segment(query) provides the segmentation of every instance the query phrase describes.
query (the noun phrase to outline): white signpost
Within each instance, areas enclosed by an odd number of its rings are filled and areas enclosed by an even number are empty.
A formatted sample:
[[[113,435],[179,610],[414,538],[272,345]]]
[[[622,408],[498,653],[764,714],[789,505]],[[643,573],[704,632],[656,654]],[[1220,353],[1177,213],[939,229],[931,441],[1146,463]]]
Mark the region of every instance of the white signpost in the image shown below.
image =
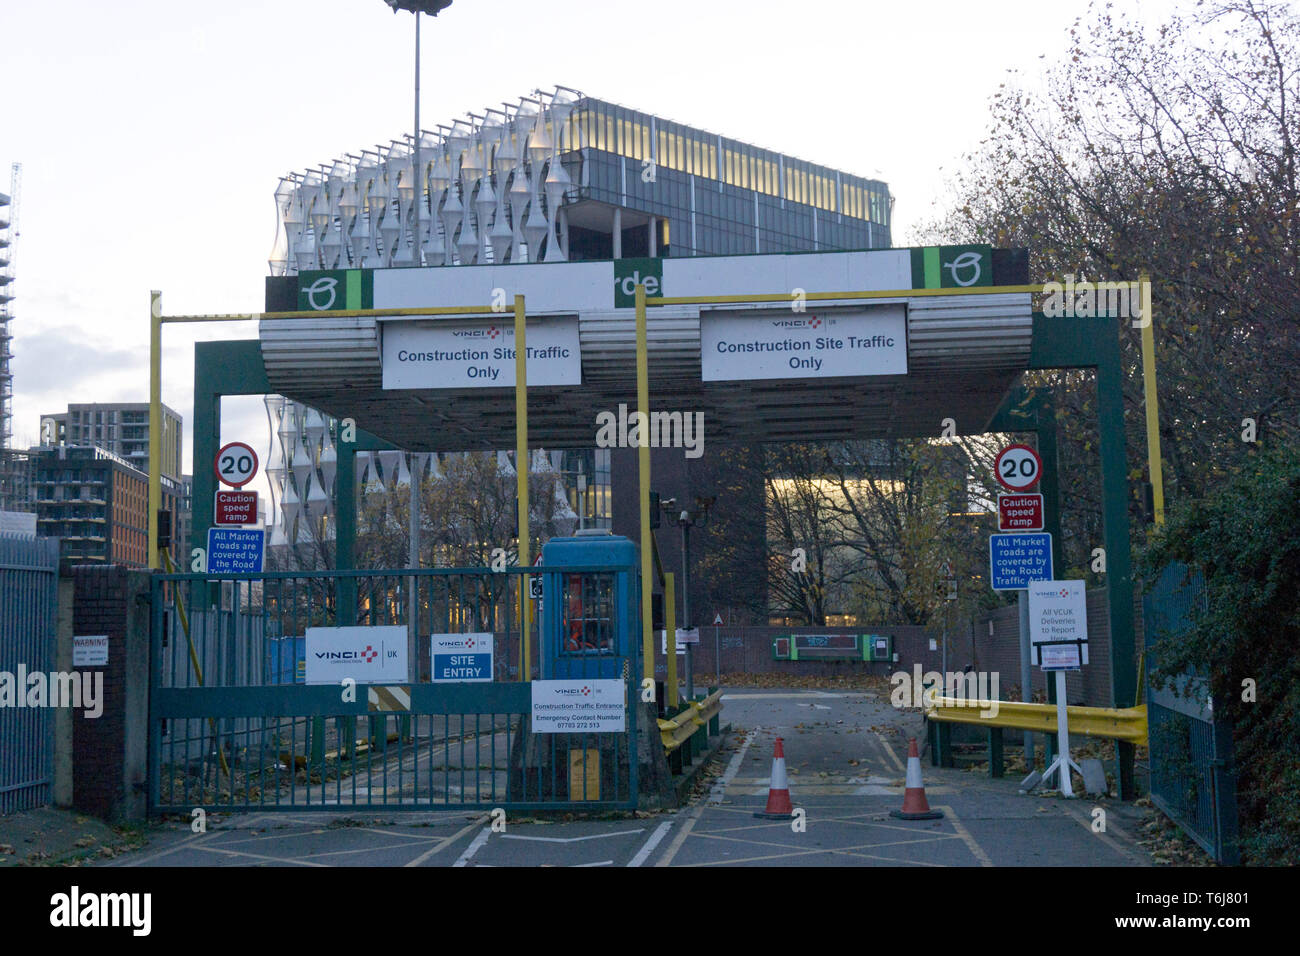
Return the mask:
[[[1087,620],[1085,583],[1081,580],[1031,582],[1027,588],[1031,642],[1037,654],[1040,667],[1045,672],[1055,672],[1058,730],[1058,752],[1054,761],[1043,774],[1045,780],[1055,772],[1059,774],[1059,789],[1064,797],[1073,797],[1070,769],[1082,772],[1069,756],[1068,715],[1067,711],[1065,671],[1078,669],[1087,662]]]
[[[675,632],[676,654],[686,654],[686,644],[699,644],[699,627],[689,629],[683,628],[677,628]],[[667,630],[660,630],[661,646],[663,654],[667,655]]]

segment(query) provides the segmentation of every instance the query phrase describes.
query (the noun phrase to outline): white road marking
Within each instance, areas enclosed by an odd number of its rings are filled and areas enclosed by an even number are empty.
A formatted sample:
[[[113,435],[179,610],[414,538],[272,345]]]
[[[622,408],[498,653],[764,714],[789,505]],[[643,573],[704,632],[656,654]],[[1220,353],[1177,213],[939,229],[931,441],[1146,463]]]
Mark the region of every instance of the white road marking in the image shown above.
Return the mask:
[[[987,853],[982,849],[959,819],[951,807],[952,806],[938,806],[934,808],[944,812],[952,824],[959,838],[965,843],[982,867],[993,867],[994,865]]]
[[[480,833],[455,862],[452,867],[464,867],[487,841],[491,834],[491,827],[484,827]]]
[[[756,727],[747,734],[741,747],[732,757],[722,777],[715,781],[706,802],[702,802],[696,807],[664,854],[656,863],[655,867],[665,867],[669,865],[702,814],[706,804],[720,804],[725,796],[726,788],[739,771],[748,750],[760,729]]]
[[[243,851],[226,850],[217,846],[197,845],[192,848],[205,852],[219,853],[227,856],[244,857],[278,863],[317,867],[324,867],[328,865],[326,864],[298,858],[289,858],[277,857]]]
[[[613,865],[613,861],[610,860],[596,862],[579,864],[574,864],[574,867],[592,867]]]
[[[904,764],[899,758],[882,734],[876,732],[874,736],[879,743],[883,752],[892,761],[899,771],[905,772],[906,768]]]
[[[1093,830],[1091,817],[1081,810],[1076,810],[1074,806],[1069,805],[1064,801],[1060,801],[1057,805],[1061,812],[1068,817],[1074,820],[1103,842],[1138,866],[1148,866],[1152,864],[1118,842],[1106,832],[1097,832]],[[1132,838],[1116,825],[1107,820],[1107,828],[1114,831],[1125,839],[1132,842]]]
[[[807,707],[824,710],[830,710],[831,706],[814,703],[800,703],[796,705],[802,707]]]
[[[442,840],[435,846],[419,856],[406,863],[403,867],[417,867],[471,830],[486,821],[489,815],[483,814],[468,825],[450,836]]]
[[[827,699],[834,699],[860,695],[854,695],[817,691],[810,692],[784,693],[727,693],[722,696],[721,700],[736,700],[740,701],[749,700],[780,699],[806,699],[810,698]]]
[[[647,841],[627,865],[629,867],[640,867],[661,841],[671,827],[673,821],[667,820],[660,823],[655,829]]]
[[[566,838],[562,838],[511,834],[501,834],[502,839],[524,840],[529,841],[555,843],[572,843],[605,838],[636,834],[645,832],[643,827],[632,830],[628,830]]]

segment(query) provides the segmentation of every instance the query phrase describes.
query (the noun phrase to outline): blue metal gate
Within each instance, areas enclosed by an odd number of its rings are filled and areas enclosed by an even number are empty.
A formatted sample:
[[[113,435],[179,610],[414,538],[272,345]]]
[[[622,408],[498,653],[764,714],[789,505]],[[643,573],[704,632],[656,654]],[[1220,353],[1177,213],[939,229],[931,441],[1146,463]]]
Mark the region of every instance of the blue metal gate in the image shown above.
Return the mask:
[[[530,601],[528,568],[269,573],[224,576],[218,581],[196,574],[155,575],[153,587],[150,808],[156,812],[205,810],[296,810],[599,809],[634,808],[637,800],[636,725],[640,659],[634,653],[601,660],[623,676],[626,726],[624,733],[534,734],[530,728],[532,684],[520,680],[520,600]],[[414,657],[409,680],[306,683],[307,628],[371,627],[389,643],[366,642],[364,657],[402,642]],[[494,647],[494,680],[482,683],[434,682],[431,640],[433,635],[489,635]],[[636,589],[635,568],[578,566],[537,569],[593,590]],[[602,624],[621,635],[623,648],[639,626],[634,616]],[[536,611],[528,616],[530,675],[539,646]]]
[[[1205,683],[1194,674],[1177,680],[1174,689],[1154,689],[1148,680],[1147,693],[1151,797],[1154,803],[1221,864],[1239,863],[1238,830],[1235,777],[1232,767],[1232,727],[1223,719],[1216,720]],[[1145,658],[1148,675],[1156,667],[1159,641],[1180,636],[1190,628],[1194,612],[1206,605],[1204,578],[1181,564],[1167,565],[1143,600]]]
[[[27,694],[21,675],[53,671],[55,656],[59,546],[57,539],[34,538],[0,535],[0,673],[9,678],[14,696]],[[49,804],[51,793],[53,719],[51,708],[18,706],[17,696],[0,705],[0,815]]]

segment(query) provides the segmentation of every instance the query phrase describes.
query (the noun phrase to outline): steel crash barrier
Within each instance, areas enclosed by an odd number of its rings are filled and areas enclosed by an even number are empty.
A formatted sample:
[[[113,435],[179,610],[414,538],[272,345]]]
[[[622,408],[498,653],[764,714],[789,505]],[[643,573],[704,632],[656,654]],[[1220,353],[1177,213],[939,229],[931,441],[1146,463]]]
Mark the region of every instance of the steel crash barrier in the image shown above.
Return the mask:
[[[1003,776],[1003,731],[1008,729],[1025,730],[1052,735],[1058,733],[1056,704],[1042,704],[1014,701],[984,701],[942,696],[933,688],[925,694],[923,709],[931,740],[931,760],[935,765],[951,766],[951,724],[978,725],[988,731],[990,776]],[[1080,706],[1066,706],[1069,733],[1117,740],[1144,747],[1148,744],[1148,708],[1143,704],[1128,708],[1111,708]]]
[[[720,716],[722,709],[722,691],[714,688],[709,695],[700,700],[687,702],[683,710],[671,717],[658,719],[661,740],[674,772],[679,774],[683,764],[689,764],[696,753],[702,753],[707,746],[708,737],[719,733]]]

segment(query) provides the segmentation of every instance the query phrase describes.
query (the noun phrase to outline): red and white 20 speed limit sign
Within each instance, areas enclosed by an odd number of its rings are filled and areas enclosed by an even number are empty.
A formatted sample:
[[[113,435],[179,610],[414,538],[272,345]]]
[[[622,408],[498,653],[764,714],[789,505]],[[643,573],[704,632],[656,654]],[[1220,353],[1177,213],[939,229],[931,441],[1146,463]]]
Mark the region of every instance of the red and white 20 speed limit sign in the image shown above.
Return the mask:
[[[1032,487],[1041,479],[1042,463],[1038,454],[1031,448],[1022,444],[1013,444],[1004,448],[998,453],[995,463],[996,480],[1004,487],[1011,491],[1023,491]]]
[[[258,458],[252,447],[242,442],[231,442],[222,447],[218,453],[214,465],[215,474],[221,482],[239,488],[251,481],[258,470]]]

